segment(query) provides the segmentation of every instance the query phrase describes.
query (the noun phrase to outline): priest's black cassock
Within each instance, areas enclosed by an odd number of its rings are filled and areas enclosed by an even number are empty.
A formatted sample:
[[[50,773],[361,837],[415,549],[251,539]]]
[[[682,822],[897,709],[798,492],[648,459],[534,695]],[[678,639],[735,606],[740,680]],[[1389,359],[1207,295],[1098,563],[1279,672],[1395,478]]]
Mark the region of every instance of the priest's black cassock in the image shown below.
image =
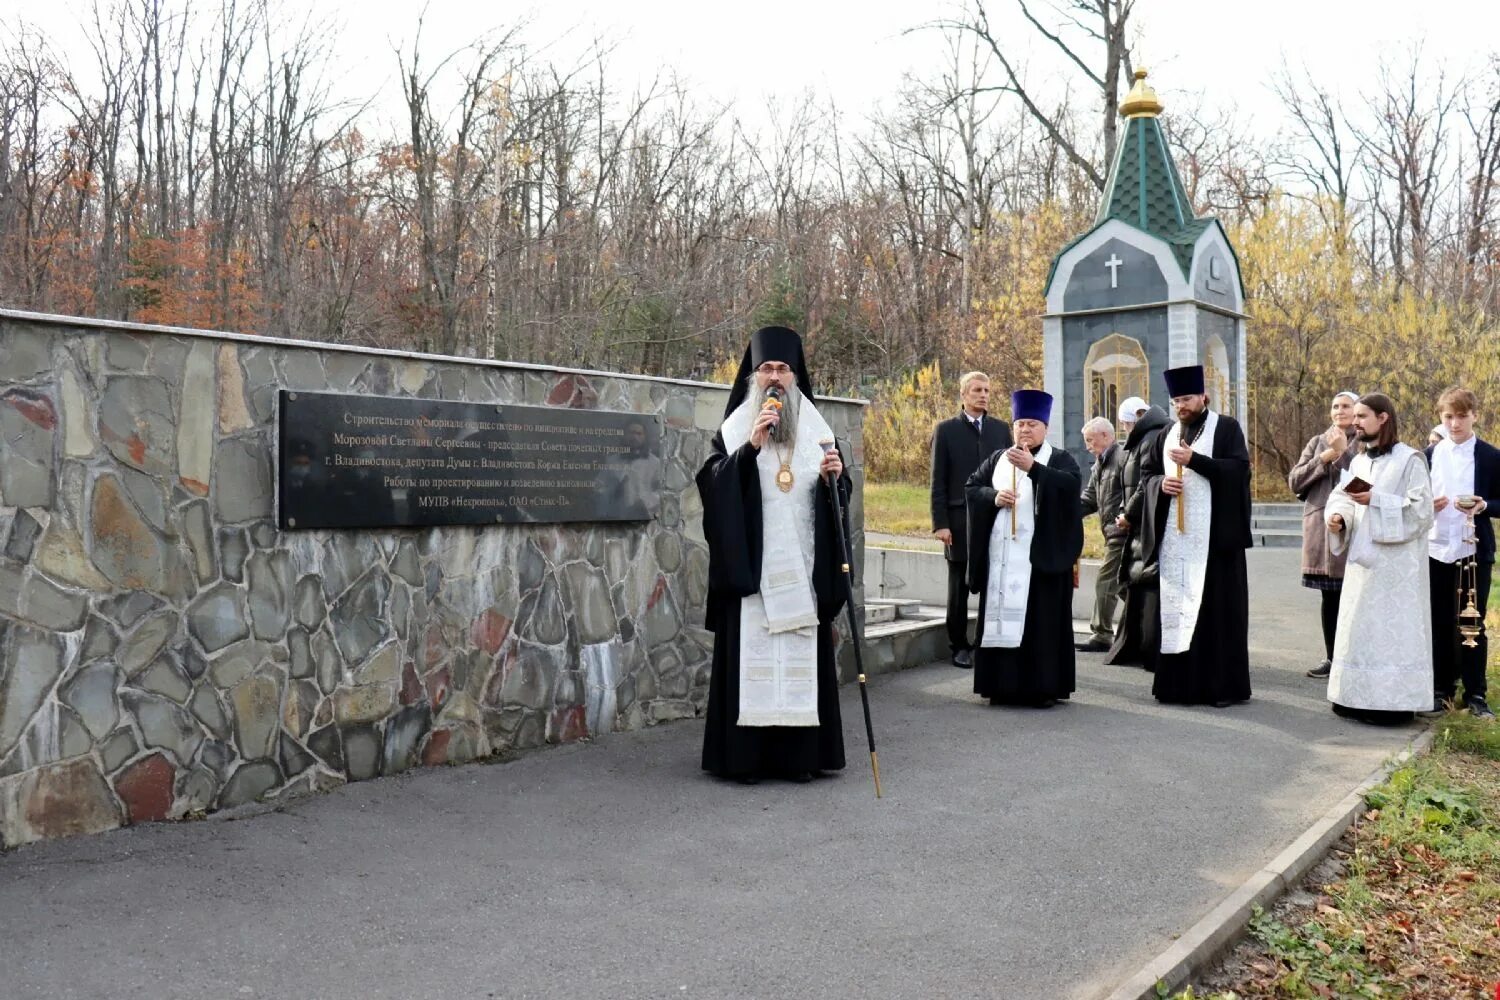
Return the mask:
[[[1152,692],[1163,703],[1227,705],[1250,699],[1246,549],[1253,544],[1250,528],[1250,463],[1243,430],[1234,418],[1206,409],[1184,424],[1174,422],[1157,442],[1153,473],[1146,487],[1159,493],[1166,473],[1177,469],[1166,453],[1182,439],[1191,442],[1195,452],[1185,469],[1188,532],[1179,533],[1176,522],[1177,499],[1161,495],[1155,509],[1156,552],[1161,600],[1161,645]],[[1172,397],[1203,393],[1202,367],[1190,366],[1165,372]],[[1183,546],[1194,537],[1207,549],[1200,576],[1191,569],[1191,557],[1180,561],[1165,557],[1169,546]],[[1187,602],[1174,599],[1172,574],[1181,572],[1186,578],[1178,593],[1187,595]],[[1174,609],[1190,612],[1192,599],[1197,601],[1197,612],[1173,619]],[[1191,635],[1185,649],[1173,651],[1181,641],[1190,626]],[[1207,510],[1195,497],[1210,496]]]
[[[842,555],[837,545],[827,480],[819,476],[810,495],[814,555],[811,582],[816,608],[816,725],[740,725],[742,608],[744,599],[761,591],[763,555],[786,539],[763,537],[762,478],[758,469],[759,450],[747,442],[729,451],[723,429],[713,439],[712,452],[695,478],[703,501],[703,529],[710,553],[709,588],[705,624],[715,635],[702,761],[702,768],[720,777],[752,779],[764,776],[799,777],[846,766],[831,624],[843,608]],[[764,328],[755,334],[747,350],[725,413],[726,422],[748,398],[747,379],[764,360],[784,361],[796,372],[803,415],[813,408],[813,397],[799,338],[785,328]],[[847,511],[850,483],[846,472],[838,481],[843,510]],[[798,438],[809,429],[803,418]]]
[[[1075,688],[1075,655],[1072,616],[1073,567],[1083,547],[1081,504],[1082,474],[1076,462],[1064,449],[1044,446],[1032,449],[1034,455],[1050,450],[1045,464],[1038,460],[1024,476],[1034,490],[1035,530],[1029,549],[1030,571],[1021,639],[1017,647],[986,646],[987,614],[993,533],[997,525],[1008,531],[1010,508],[996,508],[995,472],[1005,459],[1005,451],[996,451],[979,466],[966,485],[969,537],[967,581],[970,591],[981,595],[978,630],[974,653],[974,692],[997,704],[1042,705],[1068,698]],[[1013,416],[1024,420],[1025,402],[1013,401]],[[1024,393],[1047,396],[1035,390],[1018,390],[1017,397]],[[1050,412],[1051,398],[1046,398],[1046,409]]]

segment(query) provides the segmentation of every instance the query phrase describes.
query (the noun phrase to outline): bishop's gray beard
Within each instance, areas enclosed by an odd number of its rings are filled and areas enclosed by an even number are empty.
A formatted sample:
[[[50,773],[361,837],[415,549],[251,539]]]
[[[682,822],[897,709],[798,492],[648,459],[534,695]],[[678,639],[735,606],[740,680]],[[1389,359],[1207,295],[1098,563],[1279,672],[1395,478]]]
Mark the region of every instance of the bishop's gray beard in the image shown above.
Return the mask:
[[[778,444],[795,444],[801,397],[797,386],[793,385],[784,395],[782,401],[781,419],[769,435],[770,440]],[[755,374],[749,375],[748,388],[748,400],[756,414],[764,406],[767,397],[765,391],[757,384]]]

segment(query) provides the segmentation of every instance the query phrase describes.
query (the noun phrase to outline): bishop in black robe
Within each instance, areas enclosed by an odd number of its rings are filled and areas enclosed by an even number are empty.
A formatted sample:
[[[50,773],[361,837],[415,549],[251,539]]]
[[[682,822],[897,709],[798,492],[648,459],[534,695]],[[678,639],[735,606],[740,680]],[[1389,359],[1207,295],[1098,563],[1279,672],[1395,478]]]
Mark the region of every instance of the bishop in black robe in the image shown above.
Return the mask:
[[[981,596],[974,662],[974,691],[994,703],[1049,707],[1075,690],[1075,654],[1072,621],[1073,567],[1082,550],[1081,470],[1067,451],[1047,445],[1045,436],[1052,403],[1051,395],[1035,390],[1017,390],[1012,399],[1013,429],[1018,444],[1013,449],[996,451],[979,466],[966,485],[969,534],[968,586]],[[1008,553],[1003,560],[1000,549],[1008,543],[1013,504],[1017,510],[1018,532],[1025,529],[1021,519],[1033,518],[1031,543],[1023,548],[1030,565],[1027,574],[1001,564],[1023,553]],[[1008,470],[1015,466],[1016,488],[1011,490]],[[1031,467],[1022,474],[1016,462],[1024,463],[1029,455]],[[1014,633],[1016,624],[1020,625],[1019,643]]]
[[[1201,366],[1189,366],[1164,372],[1178,421],[1156,443],[1156,461],[1147,488],[1161,493],[1155,513],[1155,552],[1161,591],[1161,647],[1152,692],[1163,703],[1225,706],[1250,699],[1246,549],[1251,546],[1250,464],[1244,433],[1234,418],[1209,410]],[[1178,532],[1176,511],[1182,498],[1172,494],[1175,482],[1187,489],[1184,516],[1187,532]],[[1183,442],[1193,444],[1181,478],[1176,475]],[[1167,546],[1181,546],[1185,560],[1165,558]],[[1179,600],[1172,593],[1171,573],[1180,575]],[[1202,556],[1206,552],[1201,575],[1192,569],[1194,556]],[[1192,630],[1185,650],[1174,649],[1187,634]],[[1206,510],[1194,497],[1210,497]],[[1196,600],[1196,614],[1189,613]]]
[[[832,623],[844,607],[843,554],[838,548],[827,479],[816,464],[797,466],[797,456],[807,457],[807,444],[820,454],[816,441],[807,440],[816,425],[826,428],[817,416],[799,338],[789,329],[770,327],[756,332],[746,353],[725,413],[725,421],[696,480],[703,503],[703,527],[710,554],[709,587],[705,623],[715,636],[701,767],[717,776],[752,782],[769,775],[803,781],[819,772],[843,769],[845,763]],[[763,565],[798,545],[799,531],[766,534],[763,501],[768,480],[761,466],[772,456],[786,456],[782,468],[790,473],[797,514],[810,529],[811,569],[808,581],[816,619],[803,633],[815,633],[815,641],[803,643],[812,662],[788,664],[786,671],[811,676],[816,693],[805,701],[794,725],[746,724],[742,717],[743,647],[746,621],[766,621],[743,613],[747,599],[762,606]],[[750,440],[730,446],[725,437],[738,438],[732,418],[740,411],[741,423],[758,412],[751,394],[778,376],[764,373],[779,366],[784,389],[798,394],[798,441],[756,447]],[[851,482],[838,461],[837,481],[846,512]],[[769,641],[764,625],[752,625],[751,641]]]

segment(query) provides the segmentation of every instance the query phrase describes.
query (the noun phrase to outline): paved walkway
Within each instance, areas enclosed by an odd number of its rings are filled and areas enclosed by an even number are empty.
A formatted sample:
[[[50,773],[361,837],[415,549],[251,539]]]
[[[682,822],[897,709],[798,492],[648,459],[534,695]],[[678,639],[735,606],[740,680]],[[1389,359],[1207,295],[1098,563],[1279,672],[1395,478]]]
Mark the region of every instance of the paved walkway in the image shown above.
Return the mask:
[[[1417,731],[1371,729],[1332,716],[1317,682],[1302,677],[1316,643],[1316,599],[1298,587],[1295,550],[1252,551],[1254,701],[1228,710],[1162,708],[1151,699],[1147,674],[1081,657],[1080,689],[1070,704],[1048,711],[989,708],[968,693],[969,674],[938,664],[871,682],[887,798],[873,799],[855,690],[843,693],[849,771],[808,785],[725,786],[697,771],[701,724],[682,723],[530,755],[511,764],[430,770],[354,785],[276,813],[238,821],[152,826],[30,847],[0,858],[0,993],[10,1000],[106,997],[768,997],[1093,997],[1109,990],[1268,860]]]
[[[894,548],[922,551],[943,551],[944,545],[936,539],[929,536],[916,536],[898,535],[873,532],[866,532],[865,541],[867,546]]]

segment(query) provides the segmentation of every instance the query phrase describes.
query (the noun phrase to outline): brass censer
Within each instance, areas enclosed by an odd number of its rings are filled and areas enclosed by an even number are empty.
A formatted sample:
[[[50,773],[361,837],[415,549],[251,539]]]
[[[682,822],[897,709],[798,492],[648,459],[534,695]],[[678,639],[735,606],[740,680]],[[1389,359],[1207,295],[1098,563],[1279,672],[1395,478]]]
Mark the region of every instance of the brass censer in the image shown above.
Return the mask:
[[[1467,590],[1467,602],[1458,613],[1457,629],[1463,640],[1461,645],[1471,648],[1477,647],[1477,640],[1483,631],[1483,617],[1476,607],[1477,564],[1475,556],[1469,556],[1460,566],[1458,596],[1460,603],[1464,603]],[[1475,531],[1474,512],[1478,505],[1480,497],[1465,494],[1455,498],[1454,505],[1466,515],[1464,543],[1475,544],[1477,540]]]

